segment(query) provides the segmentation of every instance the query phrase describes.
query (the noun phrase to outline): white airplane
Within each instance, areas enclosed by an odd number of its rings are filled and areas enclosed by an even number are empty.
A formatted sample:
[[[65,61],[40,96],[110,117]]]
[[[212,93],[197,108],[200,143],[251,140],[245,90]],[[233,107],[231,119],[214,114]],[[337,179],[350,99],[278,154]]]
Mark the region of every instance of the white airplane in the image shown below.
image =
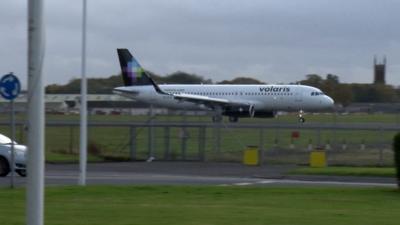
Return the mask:
[[[277,111],[296,111],[300,122],[305,122],[303,115],[303,111],[318,111],[332,108],[335,102],[320,90],[314,87],[303,85],[218,85],[198,84],[194,85],[180,84],[157,85],[139,64],[127,49],[117,49],[122,72],[123,80],[125,86],[113,88],[114,93],[142,102],[161,107],[181,109],[208,110],[214,112],[213,121],[221,121],[223,116],[228,116],[230,122],[237,122],[239,117],[261,117],[265,118],[274,117]]]

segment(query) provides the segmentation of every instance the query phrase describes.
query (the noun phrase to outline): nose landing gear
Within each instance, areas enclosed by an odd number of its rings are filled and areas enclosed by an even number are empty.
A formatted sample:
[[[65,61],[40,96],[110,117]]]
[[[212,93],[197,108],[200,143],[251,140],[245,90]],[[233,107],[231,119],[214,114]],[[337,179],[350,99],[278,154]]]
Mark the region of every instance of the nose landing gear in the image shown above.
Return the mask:
[[[305,118],[303,116],[304,111],[302,110],[300,110],[298,116],[298,120],[300,123],[304,123],[305,122]]]

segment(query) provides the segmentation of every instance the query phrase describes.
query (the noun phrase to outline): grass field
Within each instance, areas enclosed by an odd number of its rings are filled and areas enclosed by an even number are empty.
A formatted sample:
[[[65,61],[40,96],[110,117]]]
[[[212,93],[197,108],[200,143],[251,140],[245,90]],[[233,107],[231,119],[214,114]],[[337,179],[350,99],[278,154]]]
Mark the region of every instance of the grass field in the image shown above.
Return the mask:
[[[316,146],[318,138],[321,144],[330,143],[339,147],[345,142],[348,148],[359,149],[363,142],[368,148],[377,150],[383,143],[386,148],[390,148],[390,144],[395,132],[377,130],[373,131],[347,131],[323,130],[319,133],[316,131],[301,129],[300,138],[293,140],[296,149],[307,149],[309,142]],[[123,127],[90,127],[88,131],[89,142],[93,148],[89,148],[90,161],[99,161],[104,160],[102,156],[110,158],[128,159],[130,146],[130,129]],[[236,161],[240,160],[242,151],[249,145],[259,145],[260,130],[248,129],[231,129],[221,128],[221,148],[219,153],[215,151],[215,131],[210,127],[206,132],[205,150],[208,159],[213,159],[217,153],[225,159]],[[79,127],[46,127],[46,160],[52,162],[78,161],[79,137]],[[329,123],[337,122],[350,123],[367,123],[371,122],[394,123],[399,123],[399,115],[389,114],[359,114],[337,115],[336,120],[332,114],[310,114],[306,116],[308,122]],[[271,130],[264,130],[262,135],[264,140],[263,149],[271,149],[276,145],[282,148],[288,148],[292,142],[290,129],[273,129]],[[182,159],[181,146],[183,142],[181,128],[171,128],[169,137],[170,147],[169,159]],[[198,143],[199,129],[195,128],[186,129],[187,137],[186,142],[188,159],[198,159]],[[137,128],[136,138],[137,158],[146,159],[148,155],[148,136],[149,132],[147,128]],[[89,121],[148,121],[148,116],[102,115],[91,115]],[[154,128],[154,148],[156,159],[164,158],[165,142],[165,128]],[[296,123],[296,115],[282,115],[275,119],[244,119],[240,122],[253,123],[265,123],[288,122]],[[47,120],[74,121],[79,121],[79,115],[46,115]],[[156,116],[155,121],[183,121],[182,116]],[[187,116],[186,121],[210,121],[209,116]],[[25,144],[25,132],[21,126],[17,130],[17,140]],[[9,135],[9,127],[0,127],[0,132]],[[368,155],[372,162],[376,160],[375,153]],[[0,115],[0,121],[7,121],[7,115]],[[390,165],[392,159],[385,159],[385,165]],[[18,119],[23,119],[21,114]]]
[[[332,167],[318,168],[302,167],[294,170],[290,172],[290,174],[294,174],[317,175],[326,175],[349,176],[374,176],[391,177],[395,177],[396,173],[395,168],[385,167],[384,168],[380,167]]]
[[[249,224],[256,225],[261,224],[288,225],[350,225],[374,225],[378,224],[393,225],[399,225],[400,215],[397,211],[400,207],[400,192],[392,189],[354,188],[323,188],[285,187],[264,188],[250,187],[186,187],[164,186],[90,186],[85,188],[73,187],[52,187],[46,189],[45,204],[45,225],[52,225],[143,225],[177,225],[181,224],[202,225],[238,225]],[[25,224],[24,203],[24,189],[13,190],[0,189],[0,224],[15,225]]]

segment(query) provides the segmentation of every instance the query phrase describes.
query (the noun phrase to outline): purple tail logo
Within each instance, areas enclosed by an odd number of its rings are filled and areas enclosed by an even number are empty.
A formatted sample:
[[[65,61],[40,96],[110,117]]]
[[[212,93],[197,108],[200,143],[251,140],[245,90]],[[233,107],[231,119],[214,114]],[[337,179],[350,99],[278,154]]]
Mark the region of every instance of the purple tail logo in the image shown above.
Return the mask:
[[[134,60],[128,62],[126,67],[123,68],[123,72],[127,74],[127,78],[128,76],[132,81],[136,81],[137,79],[141,78],[144,72],[143,68]]]

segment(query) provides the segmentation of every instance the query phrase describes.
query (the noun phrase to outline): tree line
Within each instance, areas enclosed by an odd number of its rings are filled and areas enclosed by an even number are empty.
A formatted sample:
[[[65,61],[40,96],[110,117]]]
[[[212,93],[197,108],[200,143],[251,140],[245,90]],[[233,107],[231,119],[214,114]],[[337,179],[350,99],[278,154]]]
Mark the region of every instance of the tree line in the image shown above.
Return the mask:
[[[400,88],[389,85],[377,84],[342,83],[341,84],[338,75],[327,74],[325,78],[317,74],[308,74],[305,79],[294,83],[297,83],[317,87],[334,99],[336,103],[339,103],[345,106],[353,102],[360,102],[364,103],[371,102],[398,102],[400,99]],[[196,74],[192,74],[180,71],[163,76],[147,71],[157,84],[214,84],[212,80]],[[122,79],[121,75],[114,75],[107,78],[88,78],[88,94],[111,94],[113,87],[122,86]],[[51,94],[76,94],[80,93],[80,79],[73,79],[65,85],[51,84],[46,87],[46,93]],[[224,80],[219,82],[215,82],[215,84],[265,84],[266,83],[250,77],[238,77],[231,80]]]
[[[334,99],[336,103],[339,103],[345,106],[353,102],[366,103],[374,102],[375,103],[392,103],[400,101],[400,91],[399,87],[395,87],[390,85],[378,84],[345,83],[340,83],[338,75],[327,74],[325,79],[320,76],[316,74],[310,74],[306,75],[306,79],[299,82],[301,84],[313,86],[319,88],[326,94],[330,96]]]

